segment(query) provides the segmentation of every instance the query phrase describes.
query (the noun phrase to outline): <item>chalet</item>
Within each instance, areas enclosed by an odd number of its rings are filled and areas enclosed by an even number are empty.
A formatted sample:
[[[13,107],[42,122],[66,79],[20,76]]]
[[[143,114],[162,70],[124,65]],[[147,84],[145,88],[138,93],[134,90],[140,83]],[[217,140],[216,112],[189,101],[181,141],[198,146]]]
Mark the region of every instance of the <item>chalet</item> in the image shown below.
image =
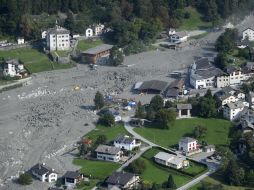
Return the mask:
[[[114,146],[120,148],[124,150],[131,151],[135,148],[140,147],[141,145],[141,141],[139,140],[126,135],[121,135],[117,137],[114,141]]]
[[[185,157],[180,155],[176,155],[163,152],[158,152],[154,157],[155,162],[162,165],[169,167],[171,167],[175,169],[181,169],[189,166],[189,161],[185,159],[187,158]]]
[[[254,41],[254,29],[250,28],[245,29],[242,33],[242,38],[243,40],[248,39],[250,41]]]
[[[119,162],[121,160],[123,153],[121,149],[122,148],[110,146],[104,145],[99,145],[96,150],[95,149],[97,159],[100,160],[115,162]]]
[[[192,105],[190,104],[177,104],[177,112],[178,118],[186,118],[191,117],[191,112],[190,112],[192,108]]]
[[[82,173],[81,175],[78,171],[67,171],[64,175],[63,177],[65,186],[70,187],[75,187],[78,183],[82,181],[84,177]]]
[[[118,187],[120,189],[126,189],[124,190],[131,189],[135,189],[138,185],[140,181],[140,179],[138,175],[130,173],[124,172],[113,172],[113,174],[107,178],[106,183],[108,187],[108,189],[112,189],[114,187]]]
[[[239,118],[240,114],[243,110],[245,106],[244,106],[243,102],[239,101],[238,101],[234,103],[227,103],[224,107],[223,111],[223,115],[225,118],[230,120],[231,121],[235,120]]]
[[[57,181],[57,177],[58,175],[55,171],[54,169],[50,168],[49,167],[44,164],[46,163],[40,164],[41,163],[37,164],[31,168],[31,172],[33,176],[37,178],[41,181],[44,182],[48,182],[50,183],[55,182]]]
[[[25,69],[23,64],[21,63],[20,62],[20,61],[16,59],[14,59],[6,61],[2,64],[3,76],[18,77],[22,78],[22,77],[27,75],[27,73]]]
[[[188,33],[186,32],[176,32],[176,33],[171,35],[170,37],[170,41],[173,43],[182,43],[187,41],[188,39]]]
[[[193,154],[198,153],[202,151],[199,147],[198,142],[197,140],[189,137],[184,137],[182,138],[181,138],[178,145],[179,145],[179,151],[181,151],[186,155],[188,156]]]
[[[174,81],[168,86],[168,87],[165,91],[164,95],[165,99],[177,99],[184,94],[185,87],[185,83],[184,79],[178,79]]]
[[[108,63],[110,54],[110,50],[112,49],[113,45],[105,44],[101,45],[100,45],[94,48],[89,49],[83,52],[81,52],[81,60],[84,62],[92,64],[104,64]]]

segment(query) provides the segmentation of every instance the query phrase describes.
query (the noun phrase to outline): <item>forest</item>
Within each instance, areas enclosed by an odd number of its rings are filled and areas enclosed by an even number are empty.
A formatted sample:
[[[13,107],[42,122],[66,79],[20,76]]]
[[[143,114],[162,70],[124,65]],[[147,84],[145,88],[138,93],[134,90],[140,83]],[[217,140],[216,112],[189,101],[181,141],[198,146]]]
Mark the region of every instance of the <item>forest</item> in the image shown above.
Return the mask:
[[[94,23],[103,23],[114,30],[111,36],[112,41],[121,46],[128,44],[136,43],[141,41],[145,44],[153,40],[158,32],[165,28],[172,27],[177,27],[181,25],[182,19],[191,17],[185,10],[186,7],[192,7],[202,14],[204,21],[213,23],[213,25],[217,25],[219,21],[228,17],[233,14],[242,13],[248,13],[254,6],[253,0],[0,0],[0,35],[16,36],[21,35],[28,39],[38,39],[42,30],[47,28],[49,24],[47,23],[42,24],[37,22],[35,18],[43,14],[52,15],[59,13],[65,13],[66,17],[63,22],[64,26],[68,28],[73,32],[81,33],[88,26]]]

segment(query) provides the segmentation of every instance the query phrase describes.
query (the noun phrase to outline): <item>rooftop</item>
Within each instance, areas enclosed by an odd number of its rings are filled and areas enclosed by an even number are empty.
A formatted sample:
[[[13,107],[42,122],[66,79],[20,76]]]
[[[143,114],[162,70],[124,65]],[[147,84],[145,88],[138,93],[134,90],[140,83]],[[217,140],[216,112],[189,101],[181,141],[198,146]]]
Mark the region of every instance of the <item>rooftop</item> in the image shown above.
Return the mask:
[[[244,106],[243,102],[239,101],[238,101],[234,103],[228,103],[225,105],[231,109],[244,108]]]
[[[169,88],[175,88],[182,89],[185,83],[184,79],[176,79],[178,80],[174,80],[171,84],[170,82]]]
[[[183,156],[175,155],[163,152],[160,152],[158,153],[153,157],[161,160],[164,160],[173,164],[177,165],[181,163],[187,159]]]
[[[139,90],[151,90],[160,91],[160,92],[166,89],[168,85],[168,83],[164,81],[154,80],[149,80],[151,81],[147,81],[143,82],[139,88]]]
[[[13,59],[5,61],[6,64],[19,65],[20,63],[18,59]]]
[[[93,48],[87,50],[81,53],[86,54],[88,54],[95,55],[102,52],[107,51],[111,49],[112,49],[113,45],[106,44],[102,44],[102,45],[97,46]]]
[[[182,32],[177,32],[176,35],[180,37],[180,38],[188,36],[188,33],[185,31],[180,31]]]
[[[190,104],[177,104],[177,109],[180,110],[184,110],[188,109],[188,110],[192,109],[192,105]]]
[[[80,175],[81,174],[77,171],[68,171],[64,174],[63,178],[70,178],[75,179],[79,177]]]
[[[182,137],[180,140],[180,142],[185,143],[191,143],[197,141],[196,139],[189,137]]]
[[[54,170],[51,168],[50,168],[43,163],[44,164],[39,164],[41,163],[37,164],[31,168],[31,172],[32,171],[38,174],[38,175],[42,175],[53,172]]]
[[[124,172],[114,172],[106,181],[106,183],[114,185],[118,185],[125,186],[135,175],[135,174]]]
[[[97,152],[108,154],[115,155],[121,151],[121,149],[117,147],[110,146],[104,145],[99,145],[97,149],[94,151]]]
[[[121,135],[117,137],[114,141],[118,143],[125,144],[131,144],[134,140],[134,138],[124,135]]]
[[[54,28],[49,29],[47,33],[50,34],[70,34],[70,31],[62,27],[56,25]]]

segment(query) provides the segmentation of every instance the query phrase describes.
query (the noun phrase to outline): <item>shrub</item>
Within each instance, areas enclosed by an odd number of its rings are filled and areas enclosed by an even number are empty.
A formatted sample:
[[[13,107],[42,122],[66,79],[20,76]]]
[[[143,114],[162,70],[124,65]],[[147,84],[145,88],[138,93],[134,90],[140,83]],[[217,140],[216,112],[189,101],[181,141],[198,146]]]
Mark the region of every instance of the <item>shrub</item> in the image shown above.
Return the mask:
[[[19,176],[18,182],[22,185],[30,185],[32,182],[32,178],[30,174],[26,173],[22,174]]]

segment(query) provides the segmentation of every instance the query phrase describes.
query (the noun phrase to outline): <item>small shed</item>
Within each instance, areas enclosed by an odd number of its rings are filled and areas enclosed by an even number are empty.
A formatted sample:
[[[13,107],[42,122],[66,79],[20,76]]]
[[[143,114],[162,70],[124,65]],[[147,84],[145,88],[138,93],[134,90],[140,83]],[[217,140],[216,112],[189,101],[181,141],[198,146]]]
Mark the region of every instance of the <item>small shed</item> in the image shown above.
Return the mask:
[[[177,104],[177,109],[178,117],[180,118],[187,117],[191,117],[191,112],[190,112],[192,108],[192,105],[190,104]]]
[[[203,150],[203,151],[207,153],[214,152],[215,150],[215,146],[213,145],[208,145],[204,147]]]

